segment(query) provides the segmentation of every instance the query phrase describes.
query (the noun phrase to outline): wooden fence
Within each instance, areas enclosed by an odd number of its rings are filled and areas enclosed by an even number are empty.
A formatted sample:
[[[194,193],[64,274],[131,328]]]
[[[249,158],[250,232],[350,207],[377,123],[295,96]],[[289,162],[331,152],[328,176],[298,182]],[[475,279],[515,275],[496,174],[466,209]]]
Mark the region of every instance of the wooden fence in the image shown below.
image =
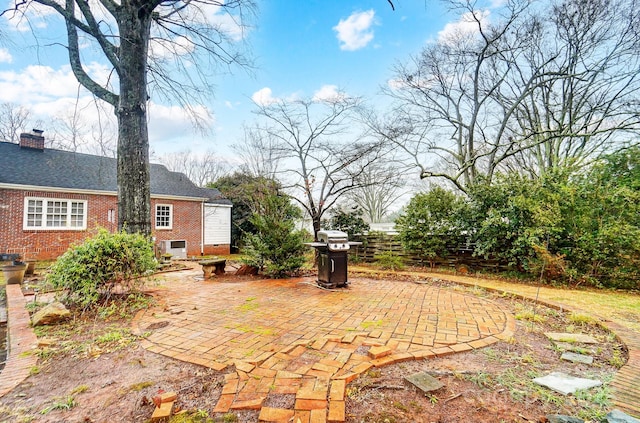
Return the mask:
[[[458,269],[465,267],[470,270],[504,271],[509,269],[506,263],[501,263],[497,260],[473,256],[473,246],[461,246],[450,248],[448,256],[431,259],[417,255],[404,249],[398,236],[379,233],[373,233],[366,235],[359,235],[349,240],[362,242],[362,245],[352,247],[349,253],[352,259],[368,262],[375,262],[378,255],[385,253],[390,253],[401,258],[403,262],[408,265],[427,266],[432,265],[440,267],[449,267]]]

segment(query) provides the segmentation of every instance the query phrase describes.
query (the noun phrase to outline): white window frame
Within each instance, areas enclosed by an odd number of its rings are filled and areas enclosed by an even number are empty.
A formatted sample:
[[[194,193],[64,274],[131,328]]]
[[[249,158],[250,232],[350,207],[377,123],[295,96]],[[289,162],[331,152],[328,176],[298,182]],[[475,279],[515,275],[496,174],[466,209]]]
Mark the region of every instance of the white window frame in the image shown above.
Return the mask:
[[[155,224],[155,229],[160,230],[173,230],[173,204],[156,204],[155,209],[155,214],[154,218]],[[158,209],[161,207],[168,207],[168,225],[159,225],[158,214]]]
[[[45,230],[68,231],[80,231],[87,229],[88,200],[55,198],[35,197],[24,197],[23,230]],[[54,205],[54,203],[64,203],[64,213],[59,213],[55,215],[63,219],[64,226],[58,226],[48,225],[48,213],[49,207]],[[80,216],[72,214],[74,204],[82,204],[82,221],[80,226],[71,226],[72,220],[72,216]],[[29,203],[32,201],[42,201],[42,207],[38,213],[29,213]],[[39,215],[39,225],[29,225],[29,215]]]

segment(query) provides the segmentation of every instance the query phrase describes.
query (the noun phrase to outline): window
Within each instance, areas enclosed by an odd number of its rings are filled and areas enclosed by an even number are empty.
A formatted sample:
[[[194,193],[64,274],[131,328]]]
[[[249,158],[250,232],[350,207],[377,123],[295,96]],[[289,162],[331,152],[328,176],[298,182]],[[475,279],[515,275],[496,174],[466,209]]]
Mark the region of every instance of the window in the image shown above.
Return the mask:
[[[26,197],[25,200],[24,229],[53,229],[82,230],[86,229],[86,218],[87,202],[83,200],[72,200],[33,198]]]
[[[156,215],[155,219],[156,223],[155,225],[156,229],[172,229],[172,205],[168,205],[158,204],[156,207]]]

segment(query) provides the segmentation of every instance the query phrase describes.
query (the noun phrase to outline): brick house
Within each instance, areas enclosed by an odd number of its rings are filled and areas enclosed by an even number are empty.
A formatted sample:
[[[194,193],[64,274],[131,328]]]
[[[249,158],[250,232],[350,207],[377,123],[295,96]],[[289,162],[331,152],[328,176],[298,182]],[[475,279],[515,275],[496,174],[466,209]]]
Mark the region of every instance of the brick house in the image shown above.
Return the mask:
[[[50,259],[61,255],[73,243],[89,237],[101,226],[111,231],[117,230],[117,200],[116,159],[53,149],[45,149],[42,131],[21,134],[19,144],[0,142],[0,253],[19,253],[24,259]],[[182,173],[171,172],[164,165],[150,164],[152,219],[152,234],[159,248],[178,257],[187,257],[214,254],[228,254],[230,250],[231,212],[232,203],[217,190],[197,187]]]

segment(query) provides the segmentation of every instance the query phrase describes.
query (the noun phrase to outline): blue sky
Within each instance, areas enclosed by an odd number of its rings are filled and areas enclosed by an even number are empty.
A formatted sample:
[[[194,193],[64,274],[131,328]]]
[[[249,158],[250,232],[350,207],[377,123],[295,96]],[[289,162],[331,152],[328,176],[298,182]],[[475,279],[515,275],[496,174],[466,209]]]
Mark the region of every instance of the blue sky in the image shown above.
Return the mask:
[[[219,75],[214,82],[217,87],[212,102],[200,106],[211,112],[211,132],[205,136],[192,131],[188,121],[178,106],[164,103],[152,97],[150,128],[151,149],[158,155],[189,149],[195,152],[209,150],[220,151],[224,156],[233,154],[228,146],[240,140],[243,124],[254,120],[252,99],[310,97],[318,93],[339,89],[353,96],[363,96],[375,104],[384,101],[378,95],[380,89],[392,76],[392,67],[398,61],[405,61],[413,54],[417,54],[425,43],[438,39],[440,32],[451,30],[458,18],[447,15],[439,2],[418,0],[394,0],[395,12],[386,0],[353,1],[321,0],[292,1],[288,0],[269,0],[260,4],[251,29],[244,34],[244,41],[256,66],[251,72],[236,68],[229,74]],[[81,90],[70,72],[64,50],[51,44],[63,33],[61,24],[51,17],[33,16],[30,23],[42,31],[38,48],[22,20],[20,25],[2,20],[0,31],[12,36],[13,43],[0,43],[0,103],[11,102],[28,108],[34,116],[46,121],[53,116],[68,115],[74,110],[76,97],[82,98],[81,105],[89,117],[95,115],[95,108],[90,105],[91,98]],[[107,74],[108,69],[103,62],[91,63],[93,74]]]

